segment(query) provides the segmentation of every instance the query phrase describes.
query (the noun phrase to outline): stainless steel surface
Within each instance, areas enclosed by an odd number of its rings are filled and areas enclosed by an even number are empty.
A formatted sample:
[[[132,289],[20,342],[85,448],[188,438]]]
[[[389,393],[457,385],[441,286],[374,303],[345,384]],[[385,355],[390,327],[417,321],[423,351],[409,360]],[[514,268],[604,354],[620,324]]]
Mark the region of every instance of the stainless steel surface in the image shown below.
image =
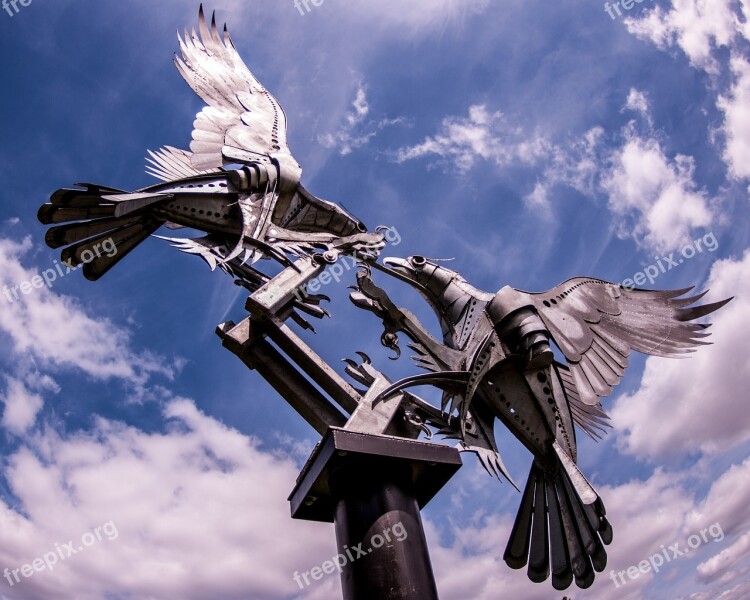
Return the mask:
[[[527,566],[530,579],[538,583],[552,576],[553,587],[565,590],[574,580],[580,588],[588,588],[606,565],[604,546],[613,540],[601,498],[578,468],[575,425],[597,440],[610,425],[600,402],[621,379],[631,350],[667,357],[688,353],[705,343],[707,324],[692,322],[721,308],[727,301],[692,307],[703,295],[681,298],[689,289],[663,292],[627,289],[593,278],[575,278],[543,294],[530,294],[506,286],[494,295],[472,287],[459,273],[419,256],[407,259],[387,258],[358,272],[358,286],[351,295],[353,303],[383,319],[382,344],[400,355],[399,332],[410,338],[416,364],[429,372],[404,378],[384,388],[372,402],[384,401],[412,386],[430,384],[444,391],[438,420],[430,413],[425,420],[447,437],[460,440],[461,449],[475,452],[490,475],[510,477],[500,458],[493,431],[496,418],[534,455],[534,461],[504,559],[513,569]],[[435,312],[444,339],[437,341],[409,310],[397,307],[372,278],[372,267],[415,288]],[[560,349],[568,364],[555,362],[550,341]]]
[[[331,252],[361,252],[368,257],[384,246],[382,233],[368,233],[364,224],[338,205],[315,197],[300,184],[301,168],[291,154],[286,141],[286,113],[271,93],[256,79],[239,56],[226,28],[220,33],[213,18],[209,27],[201,6],[197,29],[179,38],[181,55],[175,58],[176,67],[189,85],[207,105],[196,117],[189,151],[167,146],[149,154],[147,171],[163,182],[131,192],[90,184],[57,191],[38,213],[41,223],[57,225],[48,231],[47,242],[53,248],[63,247],[62,258],[73,265],[85,263],[82,270],[87,278],[96,281],[162,225],[170,229],[193,228],[208,234],[198,239],[164,238],[181,250],[201,257],[213,268],[219,267],[242,283],[258,286],[256,271],[246,269],[262,258],[271,258],[287,266],[295,259]],[[81,255],[112,238],[118,253],[86,263]]]
[[[250,315],[239,324],[225,323],[216,330],[226,347],[263,376],[320,435],[364,440],[359,446],[388,452],[405,447],[418,458],[398,455],[429,471],[431,462],[424,457],[456,452],[417,440],[435,433],[458,442],[458,449],[476,454],[488,474],[515,484],[499,453],[493,427],[499,420],[535,457],[504,557],[512,568],[528,567],[529,578],[537,583],[551,577],[554,588],[565,589],[574,581],[585,589],[606,566],[605,546],[613,540],[602,500],[577,466],[576,426],[597,440],[611,427],[601,402],[622,379],[631,351],[666,357],[684,355],[705,344],[708,324],[694,322],[720,308],[728,301],[693,306],[703,295],[685,298],[688,289],[672,291],[631,290],[592,278],[574,278],[545,293],[527,293],[507,286],[492,294],[471,286],[460,274],[422,256],[376,262],[385,239],[378,229],[373,233],[342,207],[311,195],[300,183],[302,171],[286,143],[287,118],[280,104],[243,63],[227,31],[220,32],[213,17],[209,26],[201,7],[197,29],[180,36],[176,65],[183,78],[206,104],[196,117],[189,151],[167,146],[149,154],[147,171],[162,181],[131,192],[90,183],[56,191],[39,211],[40,222],[51,225],[45,240],[71,266],[82,264],[85,277],[96,281],[162,226],[172,231],[190,227],[206,233],[198,238],[161,237],[183,252],[201,257],[213,269],[220,268],[250,292],[246,307]],[[399,333],[408,336],[416,365],[428,372],[393,381],[360,352],[358,361],[346,358],[344,372],[361,388],[355,387],[314,351],[288,324],[288,319],[305,329],[314,329],[303,315],[321,318],[329,313],[319,305],[326,297],[302,293],[311,279],[348,253],[364,260],[351,301],[383,320],[382,344],[400,357]],[[373,269],[416,288],[436,314],[443,339],[434,338],[412,312],[396,306],[372,278]],[[416,521],[420,518],[414,498],[429,499],[461,464],[457,456],[448,456],[441,476],[406,478],[418,488],[399,495],[399,502],[411,502]],[[330,490],[324,474],[327,460],[306,484],[329,495],[314,518],[333,518],[333,507],[346,494]],[[361,497],[383,498],[392,482],[378,460],[382,489],[367,490],[368,472],[356,472]],[[439,408],[406,390],[417,385],[432,385],[443,392]],[[256,263],[261,259],[273,259],[285,267],[276,276],[266,275]],[[351,516],[359,505],[352,501],[338,511],[352,529],[362,525]],[[418,562],[427,585],[431,580],[425,547]],[[295,499],[303,514],[309,489]],[[116,248],[115,254],[94,252],[105,243]],[[555,361],[552,343],[560,350],[565,363]],[[339,542],[351,543],[347,532]],[[359,578],[369,582],[371,571]]]

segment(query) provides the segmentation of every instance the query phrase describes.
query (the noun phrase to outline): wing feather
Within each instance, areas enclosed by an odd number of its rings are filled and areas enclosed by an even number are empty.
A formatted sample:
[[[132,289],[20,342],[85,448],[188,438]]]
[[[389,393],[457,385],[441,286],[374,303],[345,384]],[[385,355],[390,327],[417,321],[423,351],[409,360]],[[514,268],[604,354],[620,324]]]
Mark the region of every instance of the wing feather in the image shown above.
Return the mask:
[[[707,293],[682,298],[693,288],[665,291],[630,289],[600,280],[588,278],[574,278],[545,293],[528,295],[554,340],[568,361],[569,370],[563,377],[569,397],[581,403],[576,409],[579,415],[581,405],[598,406],[601,398],[610,394],[613,387],[619,383],[628,364],[628,355],[634,350],[646,354],[665,357],[682,357],[709,343],[705,339],[709,335],[706,324],[691,322],[716,311],[730,300],[694,306]]]
[[[222,36],[217,27],[214,14],[209,28],[201,5],[197,31],[185,32],[178,39],[181,56],[175,56],[175,64],[182,77],[207,105],[197,116],[194,125],[191,160],[194,167],[201,170],[220,167],[227,163],[245,163],[258,157],[275,158],[294,170],[299,169],[288,148],[286,133],[287,123],[283,108],[250,71],[240,57],[226,27]]]
[[[147,159],[147,172],[155,177],[164,181],[172,181],[214,172],[219,172],[223,169],[215,168],[211,168],[204,170],[200,170],[195,168],[192,163],[192,153],[187,151],[167,146],[166,146],[156,152],[148,151],[149,155]]]
[[[581,401],[578,389],[572,369],[556,362],[557,369],[570,407],[573,420],[584,432],[595,440],[600,440],[603,434],[606,434],[611,427],[607,413],[603,410],[600,403],[593,405],[587,405]]]

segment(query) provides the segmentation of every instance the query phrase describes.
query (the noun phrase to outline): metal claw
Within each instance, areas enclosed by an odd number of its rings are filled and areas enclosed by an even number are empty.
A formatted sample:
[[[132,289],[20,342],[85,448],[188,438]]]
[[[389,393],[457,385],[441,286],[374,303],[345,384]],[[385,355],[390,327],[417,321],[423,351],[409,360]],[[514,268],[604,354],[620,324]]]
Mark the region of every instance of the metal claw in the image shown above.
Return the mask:
[[[305,297],[305,301],[309,303],[316,304],[316,305],[322,302],[326,302],[330,303],[331,299],[327,295],[321,294],[309,294]]]
[[[421,417],[412,411],[405,411],[404,416],[405,420],[410,424],[420,429],[426,435],[428,440],[431,440],[433,436],[432,432]]]
[[[354,352],[361,358],[364,364],[368,364],[368,365],[372,364],[372,362],[368,355],[363,352],[359,351]]]
[[[401,355],[401,350],[398,343],[398,336],[392,332],[387,331],[382,334],[381,339],[381,344],[385,347],[391,349],[396,354],[388,359],[392,360],[398,360]]]

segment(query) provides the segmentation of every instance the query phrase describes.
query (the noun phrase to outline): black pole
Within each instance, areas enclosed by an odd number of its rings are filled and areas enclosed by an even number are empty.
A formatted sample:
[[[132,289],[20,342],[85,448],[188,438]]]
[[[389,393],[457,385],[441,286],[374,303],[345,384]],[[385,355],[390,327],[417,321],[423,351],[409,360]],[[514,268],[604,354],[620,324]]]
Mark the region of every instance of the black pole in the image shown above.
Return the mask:
[[[462,464],[457,449],[448,446],[385,435],[374,435],[333,427],[313,452],[303,470],[289,499],[293,518],[335,523],[338,552],[336,563],[341,569],[343,600],[439,600],[421,519],[420,511],[449,480]]]
[[[407,463],[392,464],[387,469],[382,461],[366,459],[345,465],[332,474],[332,491],[337,501],[334,518],[340,562],[343,555],[346,559],[341,575],[343,600],[439,600],[418,505],[412,485],[410,469]]]

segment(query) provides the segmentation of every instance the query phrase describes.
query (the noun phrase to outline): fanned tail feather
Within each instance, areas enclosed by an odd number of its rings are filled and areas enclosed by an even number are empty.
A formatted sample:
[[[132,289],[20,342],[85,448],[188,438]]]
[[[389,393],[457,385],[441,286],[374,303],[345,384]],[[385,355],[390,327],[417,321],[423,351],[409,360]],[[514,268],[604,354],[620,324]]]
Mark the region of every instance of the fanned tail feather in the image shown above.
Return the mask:
[[[43,224],[60,224],[49,229],[45,239],[50,248],[63,248],[61,255],[63,261],[73,267],[83,264],[83,273],[86,278],[93,281],[100,278],[163,224],[163,220],[156,218],[147,210],[149,206],[170,199],[169,195],[135,193],[130,194],[121,190],[93,184],[77,184],[84,189],[69,188],[58,190],[51,197],[50,201],[39,209],[38,218]]]
[[[558,590],[568,589],[574,579],[578,587],[585,589],[593,584],[596,572],[601,572],[606,568],[607,556],[604,547],[612,542],[612,528],[606,518],[603,504],[598,497],[592,504],[584,504],[575,489],[566,472],[559,463],[555,471],[547,471],[535,460],[532,466],[519,509],[503,559],[511,568],[518,569],[528,565],[528,576],[533,582],[540,583],[546,580],[551,574],[553,587]]]

